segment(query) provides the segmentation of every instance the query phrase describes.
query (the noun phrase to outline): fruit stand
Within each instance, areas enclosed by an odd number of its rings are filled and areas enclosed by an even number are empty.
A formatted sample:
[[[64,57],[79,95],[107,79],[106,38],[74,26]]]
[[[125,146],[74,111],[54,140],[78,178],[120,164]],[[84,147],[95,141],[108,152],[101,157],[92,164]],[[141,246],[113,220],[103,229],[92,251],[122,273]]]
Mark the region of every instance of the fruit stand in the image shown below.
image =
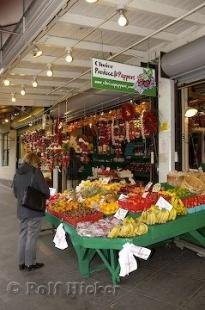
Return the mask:
[[[153,225],[147,234],[132,238],[117,238],[113,239],[107,238],[83,237],[78,235],[75,228],[71,225],[64,222],[64,229],[69,235],[78,258],[78,265],[80,273],[84,277],[89,277],[92,272],[104,269],[107,269],[110,273],[112,278],[113,284],[117,285],[120,281],[119,273],[120,269],[118,261],[118,251],[122,249],[123,244],[129,242],[140,246],[151,247],[160,242],[178,237],[188,239],[200,246],[205,247],[205,237],[200,230],[200,229],[205,227],[205,211],[201,211],[195,214],[191,214],[178,218],[174,221],[159,225]],[[46,219],[55,226],[58,226],[62,221],[58,218],[46,212]],[[94,269],[91,268],[91,261],[96,254],[101,258],[103,264],[98,266]]]
[[[203,180],[204,175],[186,175],[181,187],[174,187],[167,184],[155,184],[154,186],[142,187],[127,185],[115,182],[108,184],[103,181],[105,180],[84,181],[73,191],[66,191],[50,198],[47,207],[46,219],[57,227],[59,223],[63,223],[64,229],[70,236],[71,241],[77,254],[79,270],[82,275],[87,277],[94,271],[106,268],[111,274],[113,283],[116,284],[120,282],[120,268],[118,260],[118,252],[122,249],[124,244],[129,243],[140,246],[147,247],[153,247],[158,243],[177,238],[188,240],[199,246],[205,247],[205,236],[204,232],[205,224],[205,185],[203,181],[195,186],[195,178]],[[102,264],[93,269],[91,262],[96,254],[102,259]],[[128,212],[124,218],[118,218],[115,213],[121,210]]]

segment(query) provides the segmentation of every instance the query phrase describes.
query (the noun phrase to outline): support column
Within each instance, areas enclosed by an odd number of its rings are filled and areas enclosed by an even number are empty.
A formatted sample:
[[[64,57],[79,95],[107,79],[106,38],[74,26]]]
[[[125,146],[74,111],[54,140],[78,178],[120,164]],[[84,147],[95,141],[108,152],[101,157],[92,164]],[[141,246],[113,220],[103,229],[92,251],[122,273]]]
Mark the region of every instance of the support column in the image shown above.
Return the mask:
[[[66,190],[67,188],[67,170],[64,168],[62,168],[62,192]]]
[[[59,191],[58,180],[58,176],[59,178],[58,173],[58,168],[54,168],[53,171],[53,188],[55,188],[57,192]]]
[[[175,122],[174,93],[175,95],[174,88],[174,81],[169,79],[161,78],[160,76],[159,81],[159,105],[158,103],[159,111],[159,182],[167,182],[167,175],[170,171],[175,169]]]
[[[185,112],[188,105],[187,106],[188,100],[188,89],[187,87],[181,89],[181,96],[182,114],[182,170],[185,171],[189,170],[189,136],[188,123],[188,119],[189,118],[185,117]]]

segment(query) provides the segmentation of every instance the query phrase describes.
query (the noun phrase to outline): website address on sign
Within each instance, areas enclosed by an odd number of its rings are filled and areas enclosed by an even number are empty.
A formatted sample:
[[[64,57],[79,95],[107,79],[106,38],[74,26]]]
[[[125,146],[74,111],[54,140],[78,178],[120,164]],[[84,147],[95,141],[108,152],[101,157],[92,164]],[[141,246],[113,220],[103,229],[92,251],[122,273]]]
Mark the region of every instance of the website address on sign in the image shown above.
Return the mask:
[[[132,91],[134,90],[134,86],[132,83],[130,86],[130,84],[118,82],[102,80],[95,80],[94,83],[95,86],[98,87],[100,87],[98,86],[108,88],[128,91]]]

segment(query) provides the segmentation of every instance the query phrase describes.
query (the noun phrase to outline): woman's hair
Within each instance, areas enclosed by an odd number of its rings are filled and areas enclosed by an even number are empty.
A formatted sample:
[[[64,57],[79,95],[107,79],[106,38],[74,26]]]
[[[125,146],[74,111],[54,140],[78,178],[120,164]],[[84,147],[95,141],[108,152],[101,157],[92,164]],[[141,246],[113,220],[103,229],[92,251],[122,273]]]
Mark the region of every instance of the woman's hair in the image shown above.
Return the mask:
[[[71,156],[75,156],[76,154],[75,150],[72,146],[69,151],[69,155]]]
[[[30,164],[31,165],[35,167],[38,166],[40,166],[41,162],[41,160],[39,156],[37,154],[30,152],[31,153],[27,153],[24,157],[23,159],[24,163]]]

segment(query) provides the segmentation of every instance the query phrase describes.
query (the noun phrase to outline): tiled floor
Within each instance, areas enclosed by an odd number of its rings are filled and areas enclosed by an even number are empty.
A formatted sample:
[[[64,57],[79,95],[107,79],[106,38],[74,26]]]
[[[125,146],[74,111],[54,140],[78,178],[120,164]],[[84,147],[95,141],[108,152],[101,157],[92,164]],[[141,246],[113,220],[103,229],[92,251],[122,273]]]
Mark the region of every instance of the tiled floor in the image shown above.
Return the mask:
[[[13,310],[28,309],[35,310],[44,309],[55,310],[60,309],[87,310],[100,309],[105,310],[109,309],[166,310],[205,310],[205,258],[200,258],[195,254],[187,250],[181,251],[172,244],[167,246],[157,248],[152,258],[148,261],[140,261],[139,268],[136,272],[131,273],[129,277],[122,278],[120,288],[113,288],[108,271],[103,271],[93,274],[91,278],[87,279],[81,278],[77,268],[77,262],[75,254],[70,243],[68,249],[64,251],[60,251],[53,246],[52,240],[53,236],[50,231],[42,232],[39,242],[39,260],[45,262],[45,268],[28,273],[18,271],[17,264],[17,253],[18,223],[16,217],[16,212],[15,201],[12,195],[9,187],[0,183],[0,210],[1,214],[0,221],[0,289],[0,310]],[[48,223],[44,223],[45,229]]]

